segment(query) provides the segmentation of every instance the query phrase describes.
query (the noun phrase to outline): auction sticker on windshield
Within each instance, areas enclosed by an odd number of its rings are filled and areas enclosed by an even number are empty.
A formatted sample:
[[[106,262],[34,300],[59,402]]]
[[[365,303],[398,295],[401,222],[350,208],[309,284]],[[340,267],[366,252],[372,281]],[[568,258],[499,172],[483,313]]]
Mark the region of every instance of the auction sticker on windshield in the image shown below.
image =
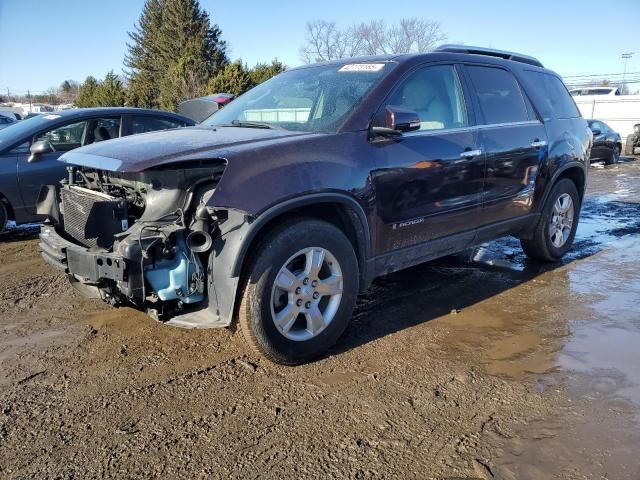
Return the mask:
[[[349,64],[345,65],[339,69],[339,72],[376,72],[381,70],[385,67],[383,63],[376,63],[374,64]]]

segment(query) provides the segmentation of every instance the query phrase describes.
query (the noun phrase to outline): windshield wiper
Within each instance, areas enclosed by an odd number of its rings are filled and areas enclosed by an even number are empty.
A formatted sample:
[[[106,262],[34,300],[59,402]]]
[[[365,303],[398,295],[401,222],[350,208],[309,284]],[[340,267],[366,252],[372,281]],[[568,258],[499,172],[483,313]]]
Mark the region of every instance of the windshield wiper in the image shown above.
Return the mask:
[[[242,121],[238,120],[233,120],[230,124],[226,124],[212,125],[218,127],[236,127],[251,128],[274,129],[279,129],[280,127],[275,126],[275,125],[263,122]]]

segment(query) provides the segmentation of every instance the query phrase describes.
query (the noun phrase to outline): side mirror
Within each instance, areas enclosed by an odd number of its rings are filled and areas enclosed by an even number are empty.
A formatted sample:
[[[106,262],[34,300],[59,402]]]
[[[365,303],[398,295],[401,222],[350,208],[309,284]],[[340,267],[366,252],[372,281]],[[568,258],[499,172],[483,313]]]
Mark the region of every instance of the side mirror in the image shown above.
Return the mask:
[[[420,129],[421,123],[420,119],[417,113],[411,110],[401,107],[390,105],[386,107],[386,127],[373,127],[372,132],[377,135],[393,137],[399,137],[405,132],[415,131]]]
[[[32,163],[38,160],[43,154],[50,153],[55,151],[51,143],[47,140],[35,142],[31,145],[30,150],[30,155],[27,162]]]
[[[593,129],[592,132],[594,136],[598,136],[601,135],[602,132],[598,129]]]
[[[402,132],[407,132],[419,130],[421,125],[419,115],[414,111],[396,106],[386,106],[386,120],[387,128]]]

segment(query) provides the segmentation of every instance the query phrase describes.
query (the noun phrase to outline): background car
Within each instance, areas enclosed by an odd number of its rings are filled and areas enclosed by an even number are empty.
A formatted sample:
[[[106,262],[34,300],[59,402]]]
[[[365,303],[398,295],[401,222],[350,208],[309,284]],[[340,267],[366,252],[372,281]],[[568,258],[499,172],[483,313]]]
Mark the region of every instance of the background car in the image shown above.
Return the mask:
[[[625,144],[625,155],[629,156],[636,155],[640,155],[640,124],[635,124],[633,129],[633,133],[628,135]]]
[[[0,114],[0,130],[5,128],[15,123],[17,121],[12,118]]]
[[[44,218],[37,215],[35,206],[41,185],[55,183],[66,176],[65,165],[56,159],[64,153],[82,146],[123,136],[160,130],[195,125],[194,120],[169,112],[131,108],[90,108],[68,110],[40,115],[15,123],[0,131],[0,232],[4,229],[8,220],[14,220],[17,224],[38,221]]]
[[[588,120],[589,127],[593,134],[593,145],[590,158],[591,161],[603,161],[607,164],[611,164],[616,163],[619,159],[622,148],[621,135],[613,130],[605,123],[599,120]]]
[[[570,94],[573,96],[591,96],[595,95],[606,96],[621,96],[621,90],[616,87],[586,87],[584,88],[579,88],[570,90]]]

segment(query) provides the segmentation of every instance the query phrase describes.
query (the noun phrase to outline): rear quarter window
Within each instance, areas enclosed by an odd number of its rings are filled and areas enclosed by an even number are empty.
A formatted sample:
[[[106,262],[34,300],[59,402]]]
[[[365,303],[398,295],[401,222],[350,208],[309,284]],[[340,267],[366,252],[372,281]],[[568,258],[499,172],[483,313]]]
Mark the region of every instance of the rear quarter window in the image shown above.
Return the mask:
[[[538,98],[542,104],[540,106],[543,111],[543,116],[547,118],[551,116],[555,118],[562,119],[579,118],[581,115],[573,99],[560,79],[554,75],[528,70],[523,73],[528,82],[535,91]]]

